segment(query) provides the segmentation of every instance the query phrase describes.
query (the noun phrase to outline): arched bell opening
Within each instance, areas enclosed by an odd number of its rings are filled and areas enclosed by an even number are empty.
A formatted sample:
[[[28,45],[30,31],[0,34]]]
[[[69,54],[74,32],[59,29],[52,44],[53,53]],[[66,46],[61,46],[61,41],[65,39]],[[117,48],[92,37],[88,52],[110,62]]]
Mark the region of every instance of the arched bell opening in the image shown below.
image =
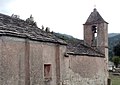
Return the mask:
[[[92,33],[92,45],[90,46],[96,46],[97,44],[97,27],[98,26],[94,25],[91,27]]]

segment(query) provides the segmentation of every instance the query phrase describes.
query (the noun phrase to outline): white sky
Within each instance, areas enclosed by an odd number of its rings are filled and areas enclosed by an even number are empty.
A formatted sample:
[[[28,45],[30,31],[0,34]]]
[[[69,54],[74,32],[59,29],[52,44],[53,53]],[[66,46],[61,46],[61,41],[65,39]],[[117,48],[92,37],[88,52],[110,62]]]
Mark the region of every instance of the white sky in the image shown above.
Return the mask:
[[[13,13],[20,16],[20,18],[25,20],[27,18],[32,14],[34,18],[34,19],[37,23],[37,25],[41,28],[42,24],[45,27],[50,27],[50,30],[56,32],[62,33],[64,34],[68,34],[80,39],[83,39],[83,25],[92,11],[93,11],[93,9],[95,4],[98,11],[104,19],[104,20],[108,22],[109,24],[108,32],[111,33],[120,33],[120,27],[119,23],[120,15],[120,9],[119,11],[120,5],[119,0],[0,0],[0,13],[6,14],[11,16]]]

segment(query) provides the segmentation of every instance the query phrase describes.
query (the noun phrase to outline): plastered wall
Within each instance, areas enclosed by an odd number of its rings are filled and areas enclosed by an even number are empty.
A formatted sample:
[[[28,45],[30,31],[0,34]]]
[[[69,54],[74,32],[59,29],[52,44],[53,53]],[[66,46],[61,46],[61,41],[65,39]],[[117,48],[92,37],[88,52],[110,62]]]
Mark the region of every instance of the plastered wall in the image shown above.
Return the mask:
[[[63,61],[65,50],[66,47],[58,44],[43,42],[31,41],[27,39],[18,38],[5,36],[1,36],[0,39],[0,85],[60,85],[60,81],[62,80],[62,71],[66,71],[64,70],[63,70],[61,65],[63,65],[59,63]],[[51,79],[47,80],[44,77],[44,64],[51,64],[51,68],[52,72]]]
[[[65,77],[64,84],[62,85],[107,85],[107,74],[106,63],[104,59],[104,58],[97,57],[83,56],[76,56],[71,55],[71,56],[66,58],[65,61],[66,71],[65,75],[66,73],[66,79]]]

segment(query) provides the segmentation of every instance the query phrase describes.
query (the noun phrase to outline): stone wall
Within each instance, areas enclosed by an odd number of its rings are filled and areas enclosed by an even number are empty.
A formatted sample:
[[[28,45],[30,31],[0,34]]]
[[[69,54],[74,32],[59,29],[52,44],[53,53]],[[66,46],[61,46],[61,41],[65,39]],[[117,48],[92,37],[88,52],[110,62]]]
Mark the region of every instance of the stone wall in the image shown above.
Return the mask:
[[[2,36],[0,38],[0,85],[107,85],[107,69],[106,59],[104,58],[88,56],[76,56],[71,55],[68,57],[64,57],[64,55],[66,51],[66,46],[52,43],[48,43],[33,41],[26,39],[12,37]],[[51,78],[49,79],[45,79],[44,74],[44,64],[50,64],[51,66]]]
[[[30,69],[30,85],[41,85],[39,84],[43,85],[43,71],[44,73],[43,68],[43,47],[42,43],[38,42],[31,41],[29,42],[30,44],[30,53],[29,51],[30,55],[29,62],[30,67],[29,65]]]
[[[63,69],[62,71],[62,67],[60,63],[63,60],[66,47],[58,44],[43,42],[31,41],[27,39],[18,38],[5,36],[1,36],[0,39],[0,85],[60,85],[60,81],[62,80],[62,76],[61,76]],[[44,77],[44,64],[50,64],[51,66],[52,73],[51,74],[51,78],[47,80]]]
[[[64,84],[62,85],[107,85],[107,74],[106,63],[104,59],[104,58],[97,57],[83,56],[74,56],[70,55],[72,56],[66,57],[65,62],[66,71],[65,75],[66,73],[65,77],[66,75],[64,82]]]
[[[25,40],[21,39],[14,38],[10,37],[5,37],[1,36],[0,39],[0,85],[25,85],[25,43],[24,45]]]

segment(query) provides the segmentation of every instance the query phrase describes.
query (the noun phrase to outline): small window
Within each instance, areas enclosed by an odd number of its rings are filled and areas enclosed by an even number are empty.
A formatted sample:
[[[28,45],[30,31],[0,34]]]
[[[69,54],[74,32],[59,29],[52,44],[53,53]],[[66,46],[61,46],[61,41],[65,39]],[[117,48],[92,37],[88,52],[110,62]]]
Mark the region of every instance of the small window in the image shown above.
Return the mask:
[[[51,68],[51,64],[44,64],[44,78],[47,79],[51,78],[51,72],[52,74]]]

